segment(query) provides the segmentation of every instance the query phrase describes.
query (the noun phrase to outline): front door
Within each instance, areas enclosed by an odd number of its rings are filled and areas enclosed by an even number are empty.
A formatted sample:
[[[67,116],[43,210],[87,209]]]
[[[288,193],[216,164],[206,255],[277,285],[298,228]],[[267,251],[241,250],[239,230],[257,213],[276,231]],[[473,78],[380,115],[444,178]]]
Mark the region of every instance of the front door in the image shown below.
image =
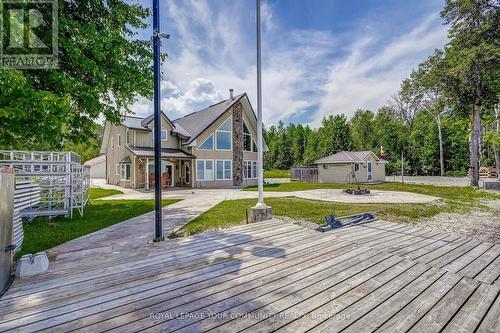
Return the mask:
[[[372,182],[373,180],[373,174],[372,163],[373,162],[369,161],[367,163],[367,180],[368,182]]]
[[[165,161],[161,161],[161,171],[162,179],[168,181],[168,186],[174,186],[174,176],[173,169],[174,171],[173,164]],[[151,185],[152,185],[154,178],[154,163],[150,162],[149,167],[149,177]],[[163,186],[167,185],[162,183],[162,187]]]

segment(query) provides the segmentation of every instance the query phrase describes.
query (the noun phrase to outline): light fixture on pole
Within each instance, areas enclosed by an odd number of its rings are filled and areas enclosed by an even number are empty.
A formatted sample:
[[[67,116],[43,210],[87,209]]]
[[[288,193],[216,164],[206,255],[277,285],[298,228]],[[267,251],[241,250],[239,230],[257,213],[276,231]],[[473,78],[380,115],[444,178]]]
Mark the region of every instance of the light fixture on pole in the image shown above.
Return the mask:
[[[160,86],[160,40],[161,38],[159,22],[159,0],[153,0],[153,60],[154,82],[154,150],[155,192],[155,225],[153,242],[164,241],[162,222],[162,218],[161,203],[162,199],[161,186],[161,123]]]
[[[262,84],[261,61],[261,11],[260,0],[256,0],[256,13],[257,37],[256,35],[257,43],[257,147],[258,145],[257,153],[258,159],[257,163],[258,181],[258,201],[255,207],[252,208],[252,216],[251,218],[252,222],[256,222],[270,219],[272,218],[271,207],[267,206],[264,202],[263,179],[263,136],[262,113]]]

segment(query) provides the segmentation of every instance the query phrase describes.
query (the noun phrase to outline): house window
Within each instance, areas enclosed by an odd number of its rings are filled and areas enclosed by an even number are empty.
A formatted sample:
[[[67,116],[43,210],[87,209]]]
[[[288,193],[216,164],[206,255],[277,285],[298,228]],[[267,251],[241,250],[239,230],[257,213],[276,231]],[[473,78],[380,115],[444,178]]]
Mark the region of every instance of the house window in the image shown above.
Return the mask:
[[[359,163],[355,163],[354,165],[354,169],[356,172],[359,171]]]
[[[232,178],[232,161],[230,160],[217,160],[216,163],[216,179],[219,180],[231,180]]]
[[[219,150],[231,150],[232,148],[232,119],[230,116],[216,131],[216,148]]]
[[[164,128],[162,128],[161,131],[161,141],[167,141],[168,139],[168,134],[166,129]]]
[[[213,160],[197,160],[197,171],[196,176],[198,181],[214,180],[213,179]]]
[[[130,130],[127,131],[126,139],[126,143],[127,145],[131,145],[133,142],[133,136],[134,132]]]
[[[253,152],[257,152],[257,145],[254,140],[252,140],[252,144]]]
[[[244,179],[253,179],[257,178],[257,161],[244,161],[243,166],[243,173]]]
[[[131,174],[131,164],[125,163],[121,164],[120,165],[120,179],[123,180],[130,180]]]
[[[117,137],[117,143],[118,141],[117,146],[120,147],[121,147],[121,136],[119,133]]]
[[[211,134],[199,147],[198,149],[205,150],[213,150],[213,134]]]
[[[114,149],[115,147],[114,141],[114,137],[112,135],[111,140],[111,149]]]
[[[244,151],[252,151],[252,145],[253,139],[252,141],[252,136],[248,128],[245,123],[244,121],[243,124],[243,143]]]

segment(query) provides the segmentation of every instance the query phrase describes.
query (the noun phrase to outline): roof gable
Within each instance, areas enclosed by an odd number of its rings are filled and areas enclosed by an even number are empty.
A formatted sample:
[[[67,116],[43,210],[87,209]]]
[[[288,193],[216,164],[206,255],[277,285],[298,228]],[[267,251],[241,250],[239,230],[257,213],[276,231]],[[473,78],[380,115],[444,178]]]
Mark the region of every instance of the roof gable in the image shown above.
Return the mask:
[[[192,142],[205,130],[216,121],[239,100],[247,94],[244,93],[237,96],[236,95],[234,99],[230,99],[220,102],[202,110],[192,113],[180,118],[174,120],[174,125],[180,124],[182,128],[188,132],[191,136],[187,143],[188,144]]]
[[[364,162],[370,156],[374,156],[377,161],[381,160],[371,151],[342,151],[315,161],[316,164],[321,163],[339,163]]]

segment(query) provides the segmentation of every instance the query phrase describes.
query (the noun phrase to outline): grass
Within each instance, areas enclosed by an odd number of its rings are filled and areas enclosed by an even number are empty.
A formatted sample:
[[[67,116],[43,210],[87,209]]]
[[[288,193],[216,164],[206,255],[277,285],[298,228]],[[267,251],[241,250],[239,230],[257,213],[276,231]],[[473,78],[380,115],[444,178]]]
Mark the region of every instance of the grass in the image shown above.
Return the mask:
[[[90,192],[89,195],[91,200],[96,199],[102,198],[123,193],[124,192],[118,191],[120,190],[110,189],[93,188],[88,192]]]
[[[34,253],[46,250],[58,245],[131,218],[148,212],[154,210],[154,200],[96,200],[96,199],[121,193],[120,191],[104,189],[90,189],[90,200],[84,211],[83,217],[78,215],[74,216],[73,219],[67,219],[63,217],[58,217],[50,219],[43,217],[37,218],[31,223],[24,224],[24,230],[25,236],[21,250],[16,253],[16,257],[18,258],[27,253]],[[163,206],[171,204],[179,200],[163,200]]]
[[[322,224],[326,215],[332,214],[336,216],[342,216],[355,214],[370,211],[377,211],[380,218],[390,221],[403,221],[408,222],[416,218],[431,217],[446,209],[442,203],[438,204],[350,204],[309,200],[290,197],[282,198],[267,198],[265,203],[271,206],[275,216],[282,216],[300,219],[304,219],[315,223]],[[250,208],[255,205],[255,199],[241,199],[237,200],[224,201],[187,224],[175,233],[172,237],[180,237],[200,233],[205,231],[223,228],[246,223],[245,214],[246,209],[250,216]]]
[[[470,187],[448,187],[428,185],[391,183],[384,183],[365,186],[371,189],[410,192],[434,196],[441,198],[438,202],[425,204],[354,204],[318,201],[290,197],[284,198],[267,198],[266,203],[272,207],[274,215],[301,219],[320,224],[324,223],[324,217],[329,214],[340,216],[350,215],[370,211],[377,211],[379,217],[384,220],[410,223],[420,218],[428,218],[443,212],[461,212],[465,214],[471,210],[477,208],[488,209],[480,204],[481,200],[487,200],[500,199],[500,195],[474,189]],[[199,233],[204,231],[222,228],[245,223],[245,212],[255,205],[255,199],[243,199],[223,202],[192,221],[179,230],[173,237],[179,237]],[[350,186],[345,184],[325,184],[297,182],[278,184],[265,184],[265,191],[291,191],[318,189],[342,189]],[[257,187],[247,187],[246,191],[255,191]]]
[[[439,197],[444,199],[469,202],[476,202],[480,200],[487,200],[500,199],[500,195],[489,192],[483,191],[470,187],[440,186],[431,185],[413,184],[408,183],[404,184],[393,182],[387,182],[387,183],[364,185],[360,187],[378,190],[384,190],[410,192]],[[268,184],[264,185],[264,191],[270,191],[283,192],[304,190],[321,189],[342,189],[354,186],[347,184],[327,184],[304,182],[288,182],[290,183],[272,184]],[[258,186],[251,186],[244,189],[246,191],[256,191]]]
[[[283,170],[276,169],[272,170],[268,170],[264,171],[264,178],[290,178],[290,175],[289,170]]]

